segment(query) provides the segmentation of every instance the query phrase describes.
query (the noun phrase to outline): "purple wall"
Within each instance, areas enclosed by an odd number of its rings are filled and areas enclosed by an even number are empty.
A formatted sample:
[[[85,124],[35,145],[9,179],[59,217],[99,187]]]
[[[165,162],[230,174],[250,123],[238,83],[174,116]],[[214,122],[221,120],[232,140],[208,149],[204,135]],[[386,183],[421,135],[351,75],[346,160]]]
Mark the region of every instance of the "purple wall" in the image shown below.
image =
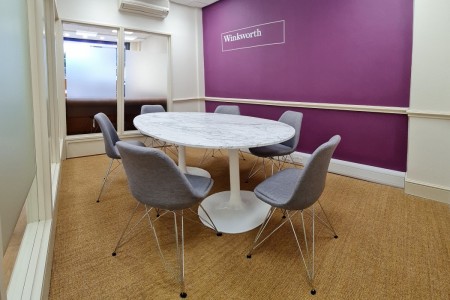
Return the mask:
[[[403,107],[409,107],[409,96],[411,65],[413,0],[342,0],[338,1],[324,0],[280,0],[276,1],[258,0],[222,0],[203,9],[203,19],[206,97],[215,97],[278,100],[291,101]],[[337,132],[344,138],[336,152],[335,158],[401,171],[406,171],[407,127],[407,117],[398,115],[301,109],[304,114],[303,127],[298,151],[311,153],[318,145]],[[221,34],[238,29],[279,20],[285,20],[285,43],[223,52]],[[285,109],[269,106],[241,105],[243,114],[277,119]],[[207,111],[212,110],[217,103],[207,103]]]

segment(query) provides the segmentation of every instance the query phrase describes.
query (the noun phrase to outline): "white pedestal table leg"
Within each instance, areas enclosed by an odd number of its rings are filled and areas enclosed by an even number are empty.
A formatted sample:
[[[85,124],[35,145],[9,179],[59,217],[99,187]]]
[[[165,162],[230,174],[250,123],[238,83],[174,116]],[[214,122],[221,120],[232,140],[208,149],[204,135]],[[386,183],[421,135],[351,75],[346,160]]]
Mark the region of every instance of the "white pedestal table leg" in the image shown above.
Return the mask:
[[[186,151],[185,146],[178,146],[178,166],[180,170],[184,173],[206,177],[211,178],[211,176],[209,172],[203,169],[195,167],[187,167],[186,164]]]
[[[240,233],[248,231],[257,227],[263,222],[270,208],[270,206],[256,198],[252,191],[240,191],[239,156],[238,149],[228,149],[229,158],[230,180],[230,191],[219,192],[208,197],[201,203],[215,224],[219,231],[226,233]],[[207,218],[203,210],[199,207],[198,212],[202,220]],[[202,222],[207,226],[206,222]]]

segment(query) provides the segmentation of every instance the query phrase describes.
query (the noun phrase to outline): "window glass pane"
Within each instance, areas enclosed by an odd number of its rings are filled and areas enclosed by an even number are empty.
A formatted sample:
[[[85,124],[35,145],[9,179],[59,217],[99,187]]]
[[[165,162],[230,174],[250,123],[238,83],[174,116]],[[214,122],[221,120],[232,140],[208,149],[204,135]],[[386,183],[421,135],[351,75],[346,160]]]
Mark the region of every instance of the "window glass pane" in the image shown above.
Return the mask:
[[[117,112],[116,84],[117,78],[117,30],[111,28],[71,23],[63,23],[64,37],[65,72],[66,88],[66,112],[67,134],[84,134],[94,132],[99,132],[99,128],[94,122],[93,116],[99,112],[104,112],[109,117],[116,128]]]
[[[94,43],[87,42],[65,41],[64,46],[66,60],[67,98],[88,99],[112,99],[116,98],[116,48],[109,45],[98,45]]]
[[[125,130],[135,130],[133,123],[133,118],[140,113],[141,106],[145,104],[161,104],[167,109],[167,93],[168,59],[168,37],[160,35],[141,32],[133,32],[125,30],[125,76],[124,80],[125,116]]]

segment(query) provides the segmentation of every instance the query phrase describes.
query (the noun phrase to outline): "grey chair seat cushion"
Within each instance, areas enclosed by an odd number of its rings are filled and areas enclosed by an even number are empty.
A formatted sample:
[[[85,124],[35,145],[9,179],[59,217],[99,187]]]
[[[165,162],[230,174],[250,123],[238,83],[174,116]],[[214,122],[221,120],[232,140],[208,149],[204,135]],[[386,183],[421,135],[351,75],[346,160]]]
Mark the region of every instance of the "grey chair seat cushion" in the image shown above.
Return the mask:
[[[213,185],[213,180],[210,178],[194,175],[189,174],[185,174],[186,177],[192,187],[192,191],[195,196],[195,197],[202,198],[206,197]]]
[[[254,190],[256,196],[261,200],[269,205],[281,208],[290,209],[294,209],[288,205],[298,185],[299,180],[303,173],[303,169],[289,168],[291,169],[284,169],[270,177],[265,180],[257,186]]]
[[[124,141],[124,142],[134,145],[139,146],[146,147],[144,143],[140,141],[134,140],[127,140],[129,141]],[[117,159],[120,159],[121,157],[118,149],[117,146],[114,146],[114,151],[116,156],[113,158]]]
[[[280,156],[292,154],[293,150],[291,147],[286,146],[282,144],[273,144],[275,145],[263,146],[259,147],[249,148],[249,151],[253,154],[259,157],[267,157]]]

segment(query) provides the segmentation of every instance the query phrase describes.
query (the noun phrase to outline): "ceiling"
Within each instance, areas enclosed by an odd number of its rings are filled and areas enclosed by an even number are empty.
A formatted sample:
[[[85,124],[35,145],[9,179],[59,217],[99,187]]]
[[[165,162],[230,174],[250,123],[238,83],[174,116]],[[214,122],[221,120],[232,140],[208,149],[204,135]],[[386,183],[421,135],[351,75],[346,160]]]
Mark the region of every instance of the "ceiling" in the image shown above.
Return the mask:
[[[63,22],[64,37],[71,38],[80,39],[101,40],[115,42],[117,41],[117,30],[113,28],[91,25],[87,25],[68,22]],[[202,8],[209,5],[221,0],[169,0],[172,2],[192,7]],[[143,32],[135,32],[125,31],[125,40],[130,41],[141,41],[145,39],[151,34]]]
[[[188,6],[201,8],[209,5],[218,1],[220,0],[171,0],[171,2],[172,2]]]

